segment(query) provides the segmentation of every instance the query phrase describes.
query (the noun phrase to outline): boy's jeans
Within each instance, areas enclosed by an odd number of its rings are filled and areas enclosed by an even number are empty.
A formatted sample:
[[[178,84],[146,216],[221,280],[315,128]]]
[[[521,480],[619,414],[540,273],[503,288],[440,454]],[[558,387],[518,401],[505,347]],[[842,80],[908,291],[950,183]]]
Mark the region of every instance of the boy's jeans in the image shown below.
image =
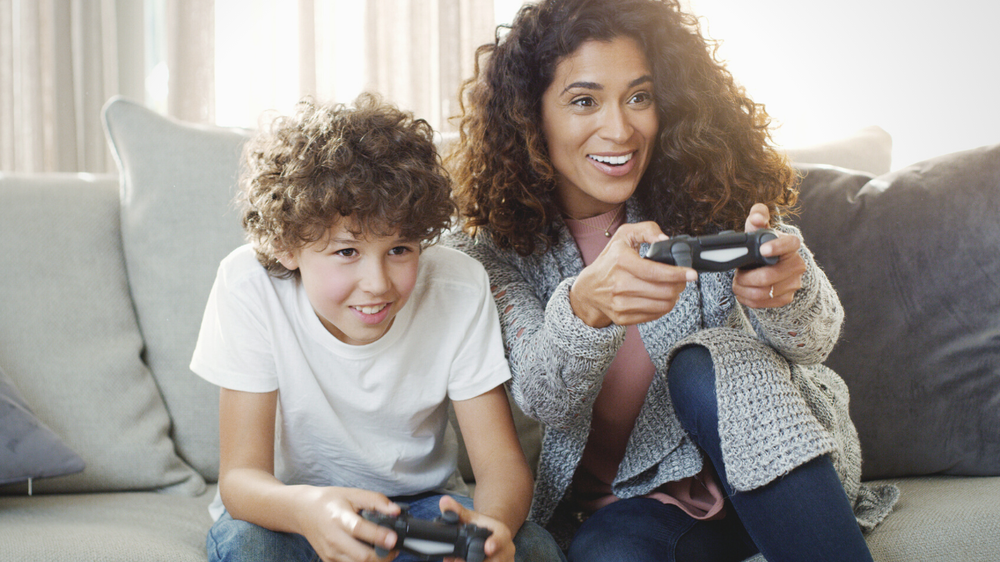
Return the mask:
[[[215,523],[209,532],[206,543],[210,562],[275,562],[279,561],[296,562],[312,562],[320,559],[304,537],[300,535],[275,532],[241,520],[235,520],[226,512]],[[516,549],[516,561],[521,562],[546,562],[550,561],[565,562],[565,557],[549,533],[535,523],[525,522],[514,538]],[[432,495],[414,500],[407,498],[412,516],[424,519],[433,519],[440,515],[438,504],[441,495]],[[414,562],[418,559],[406,553],[400,553],[395,562]],[[472,508],[472,499],[462,496],[452,496],[468,508]]]

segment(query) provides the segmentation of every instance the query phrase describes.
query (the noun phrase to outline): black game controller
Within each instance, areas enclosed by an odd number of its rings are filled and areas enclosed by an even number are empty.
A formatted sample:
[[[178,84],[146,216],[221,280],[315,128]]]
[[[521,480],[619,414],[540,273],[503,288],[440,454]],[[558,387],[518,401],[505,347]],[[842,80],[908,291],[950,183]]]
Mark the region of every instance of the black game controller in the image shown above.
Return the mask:
[[[459,524],[457,512],[445,511],[442,516],[432,521],[414,518],[410,515],[406,504],[399,504],[402,510],[399,516],[389,516],[373,510],[362,510],[361,514],[365,519],[393,530],[397,535],[396,548],[427,560],[449,557],[456,557],[469,562],[483,562],[485,558],[484,547],[486,539],[492,534],[491,530],[471,524]],[[376,546],[376,553],[381,557],[388,555],[388,550]]]
[[[775,231],[768,229],[760,229],[749,233],[730,231],[724,231],[717,234],[694,237],[686,235],[681,235],[665,240],[652,243],[644,257],[667,264],[693,268],[697,271],[724,271],[736,268],[749,269],[766,265],[772,265],[778,262],[778,256],[761,256],[759,247],[764,243],[777,238]]]

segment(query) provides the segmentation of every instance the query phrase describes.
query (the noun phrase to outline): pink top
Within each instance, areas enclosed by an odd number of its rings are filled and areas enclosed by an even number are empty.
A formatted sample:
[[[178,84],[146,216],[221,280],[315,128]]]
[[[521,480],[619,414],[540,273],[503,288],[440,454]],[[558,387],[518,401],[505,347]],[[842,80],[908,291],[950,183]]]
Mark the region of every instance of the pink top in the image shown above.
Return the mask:
[[[636,325],[626,326],[625,340],[617,355],[607,370],[601,390],[594,404],[591,434],[573,480],[574,496],[580,509],[591,512],[620,499],[611,493],[611,485],[616,475],[628,441],[655,372]],[[720,485],[707,464],[700,473],[692,477],[665,484],[646,496],[665,503],[676,505],[695,519],[718,519],[724,517],[724,498]],[[566,223],[580,250],[585,264],[590,265],[605,247],[611,236],[624,221],[624,209],[620,207],[607,213],[583,220],[568,219]]]

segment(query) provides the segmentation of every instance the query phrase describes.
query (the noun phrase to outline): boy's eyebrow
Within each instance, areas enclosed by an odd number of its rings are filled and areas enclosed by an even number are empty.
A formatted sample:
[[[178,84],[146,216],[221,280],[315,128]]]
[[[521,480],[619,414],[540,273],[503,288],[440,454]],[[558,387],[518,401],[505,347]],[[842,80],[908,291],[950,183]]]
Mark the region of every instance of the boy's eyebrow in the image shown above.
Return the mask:
[[[598,90],[602,90],[605,88],[602,84],[594,82],[579,81],[569,84],[563,91],[563,93],[571,89],[576,88]],[[653,80],[652,76],[647,74],[633,80],[628,84],[628,88],[632,88],[641,84],[654,81]]]

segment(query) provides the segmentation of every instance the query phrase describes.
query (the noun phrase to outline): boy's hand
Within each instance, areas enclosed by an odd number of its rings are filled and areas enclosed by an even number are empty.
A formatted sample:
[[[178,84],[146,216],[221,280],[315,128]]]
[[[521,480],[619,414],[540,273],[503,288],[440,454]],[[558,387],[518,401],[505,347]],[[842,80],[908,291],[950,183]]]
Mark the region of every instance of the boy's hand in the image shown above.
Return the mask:
[[[390,515],[398,515],[401,509],[384,495],[360,489],[331,487],[303,487],[302,509],[298,511],[300,524],[303,534],[324,562],[378,562],[391,560],[396,557],[396,552],[391,552],[386,558],[379,558],[371,545],[380,545],[387,550],[393,550],[397,540],[396,532],[365,520],[359,514],[362,509],[374,510]]]
[[[446,495],[441,498],[439,505],[442,512],[452,511],[458,514],[460,523],[470,523],[481,527],[490,529],[492,533],[485,543],[484,550],[487,562],[514,562],[515,547],[512,541],[513,535],[507,526],[497,520],[467,509],[452,497]],[[462,562],[454,558],[444,558],[444,562]]]

